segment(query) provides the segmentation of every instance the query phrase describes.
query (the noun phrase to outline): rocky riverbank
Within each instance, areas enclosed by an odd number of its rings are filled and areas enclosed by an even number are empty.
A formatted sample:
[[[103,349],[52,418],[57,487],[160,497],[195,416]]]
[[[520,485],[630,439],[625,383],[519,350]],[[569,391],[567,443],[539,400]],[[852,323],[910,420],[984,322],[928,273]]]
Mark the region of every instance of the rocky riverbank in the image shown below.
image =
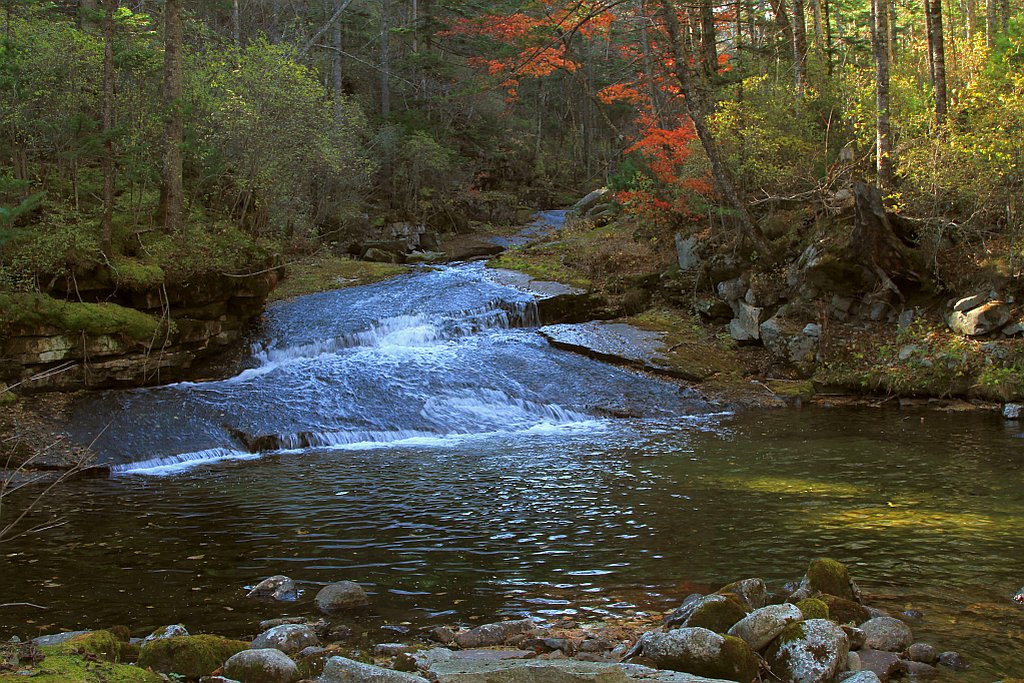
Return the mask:
[[[400,642],[386,642],[359,628],[361,616],[373,611],[371,600],[358,584],[346,581],[322,587],[308,608],[318,613],[262,621],[251,640],[236,640],[208,634],[192,634],[182,625],[171,625],[139,638],[122,625],[98,631],[67,633],[21,641],[16,637],[0,647],[0,683],[24,680],[71,683],[197,680],[213,683],[527,683],[550,681],[561,683],[623,683],[646,680],[680,683],[779,681],[783,683],[884,683],[904,676],[917,681],[966,670],[971,664],[955,651],[916,641],[910,624],[922,616],[911,612],[891,615],[870,605],[844,566],[830,559],[812,560],[804,577],[773,592],[761,578],[742,579],[708,595],[692,594],[668,614],[639,613],[632,620],[580,623],[567,619],[524,618],[476,626],[435,626],[412,632],[397,626],[388,633],[401,636]],[[276,575],[249,590],[251,599],[279,602],[286,613],[299,592],[290,578]]]

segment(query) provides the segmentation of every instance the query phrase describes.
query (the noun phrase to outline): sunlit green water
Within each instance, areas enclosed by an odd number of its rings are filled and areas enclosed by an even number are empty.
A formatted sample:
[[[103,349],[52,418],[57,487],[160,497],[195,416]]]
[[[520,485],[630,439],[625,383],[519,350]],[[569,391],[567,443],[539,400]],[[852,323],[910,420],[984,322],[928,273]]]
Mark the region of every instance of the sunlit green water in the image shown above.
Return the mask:
[[[131,477],[70,483],[47,502],[69,517],[66,526],[3,546],[1,602],[24,601],[51,607],[0,609],[0,635],[125,623],[140,632],[159,624],[182,621],[191,628],[237,635],[253,634],[260,619],[283,614],[312,614],[312,596],[320,584],[347,578],[361,582],[374,594],[376,624],[408,621],[412,627],[526,613],[547,618],[568,614],[582,621],[639,609],[666,609],[694,589],[712,590],[733,579],[759,575],[776,587],[799,577],[811,557],[832,556],[846,563],[872,602],[893,611],[916,609],[926,616],[914,627],[919,639],[966,653],[975,665],[960,681],[989,681],[1024,673],[1024,612],[1009,599],[1024,582],[1024,442],[1016,427],[993,416],[866,409],[805,409],[692,419],[609,421],[597,425],[463,440],[457,443],[278,455],[259,460],[214,465],[163,478]],[[244,586],[278,572],[293,576],[307,591],[292,605],[257,604],[244,599]]]

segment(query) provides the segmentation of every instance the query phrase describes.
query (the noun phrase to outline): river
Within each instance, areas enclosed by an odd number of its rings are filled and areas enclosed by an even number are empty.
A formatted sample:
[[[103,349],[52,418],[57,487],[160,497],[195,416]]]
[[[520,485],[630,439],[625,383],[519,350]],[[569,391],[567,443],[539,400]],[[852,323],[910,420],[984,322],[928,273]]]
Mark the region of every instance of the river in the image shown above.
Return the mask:
[[[536,307],[529,295],[497,283],[479,263],[425,269],[374,285],[302,297],[270,307],[248,358],[226,380],[96,394],[79,402],[72,426],[79,441],[93,443],[115,475],[66,483],[45,500],[46,511],[65,516],[67,524],[2,546],[3,601],[25,601],[49,607],[0,609],[0,635],[127,624],[136,632],[181,620],[192,630],[251,636],[259,619],[310,612],[317,587],[343,578],[360,582],[371,592],[381,641],[394,640],[393,630],[518,615],[586,621],[672,607],[691,591],[709,591],[738,578],[761,576],[775,589],[800,576],[811,558],[828,555],[846,563],[872,602],[893,611],[920,610],[917,637],[966,654],[975,666],[953,680],[979,683],[1024,673],[1024,611],[1009,600],[1024,581],[1024,445],[1015,426],[990,415],[864,408],[723,412],[687,388],[554,349],[537,332]],[[271,574],[288,574],[305,590],[299,602],[277,606],[245,600],[245,588]]]

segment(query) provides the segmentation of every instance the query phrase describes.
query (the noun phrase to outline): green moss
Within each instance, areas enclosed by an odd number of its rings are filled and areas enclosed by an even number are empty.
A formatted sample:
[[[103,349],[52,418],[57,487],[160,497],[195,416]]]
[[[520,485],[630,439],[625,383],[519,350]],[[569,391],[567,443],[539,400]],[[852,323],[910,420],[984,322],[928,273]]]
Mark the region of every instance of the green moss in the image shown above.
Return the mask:
[[[809,586],[813,593],[823,593],[851,600],[854,598],[849,573],[845,566],[834,560],[826,558],[819,558],[811,561],[807,571],[807,578]]]
[[[752,683],[759,680],[760,667],[759,659],[747,643],[739,637],[726,636],[722,648],[722,652],[725,665],[723,672],[714,676],[745,683]]]
[[[839,624],[849,624],[858,625],[869,619],[870,615],[865,607],[856,602],[832,595],[823,594],[819,597],[828,607],[828,611],[825,617],[820,618],[829,618]],[[806,615],[805,618],[813,618]]]
[[[168,638],[152,641],[143,648],[138,659],[139,666],[165,674],[175,673],[190,678],[196,678],[210,674],[221,666],[231,656],[250,647],[248,643],[211,635],[195,635]]]
[[[138,655],[138,647],[126,642],[110,631],[100,630],[75,637],[59,645],[43,649],[44,653],[56,655],[65,655],[88,654],[110,662],[119,662],[134,661]]]
[[[537,280],[558,282],[583,289],[589,289],[593,284],[591,280],[565,266],[558,255],[531,251],[510,251],[502,254],[488,262],[488,267],[519,271],[524,273]]]
[[[828,605],[825,601],[815,598],[807,598],[796,603],[797,608],[800,610],[804,620],[813,619],[829,619],[830,610]]]
[[[720,633],[724,633],[736,623],[745,617],[747,612],[739,601],[733,596],[727,596],[726,600],[712,601],[707,601],[690,616],[686,623],[686,627],[701,627]]]
[[[125,257],[116,257],[110,262],[114,280],[118,285],[134,291],[142,291],[158,287],[165,282],[165,271],[157,264],[145,263]]]
[[[0,673],[0,683],[23,683],[28,680],[34,683],[159,683],[163,680],[160,676],[138,667],[101,661],[89,661],[80,656],[70,655],[51,655],[30,669],[30,675],[26,676],[15,673]]]
[[[64,301],[40,294],[0,294],[0,324],[29,327],[40,326],[50,326],[70,332],[97,335],[118,335],[141,341],[149,341],[154,338],[161,327],[161,322],[155,318],[135,310],[110,303],[77,303]]]
[[[409,271],[408,266],[360,261],[346,258],[336,257],[295,265],[288,267],[286,277],[270,295],[269,300],[281,300],[307,294],[374,283]]]
[[[743,382],[740,370],[743,365],[737,355],[735,346],[711,334],[700,324],[699,317],[665,309],[652,309],[638,315],[627,318],[622,321],[644,330],[664,333],[665,350],[660,354],[658,360],[677,374],[698,381],[714,380],[720,384],[730,384]]]
[[[771,647],[776,652],[783,646],[788,643],[804,639],[806,636],[806,631],[802,622],[799,622],[788,625],[772,643]]]

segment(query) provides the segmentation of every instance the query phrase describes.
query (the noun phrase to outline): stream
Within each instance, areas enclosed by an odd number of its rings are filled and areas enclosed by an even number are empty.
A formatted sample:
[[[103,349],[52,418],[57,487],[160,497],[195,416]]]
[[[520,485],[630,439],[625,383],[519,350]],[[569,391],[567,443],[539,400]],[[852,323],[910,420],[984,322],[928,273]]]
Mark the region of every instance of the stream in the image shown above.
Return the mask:
[[[126,623],[136,632],[181,621],[194,631],[253,636],[259,619],[315,612],[311,597],[325,583],[346,579],[361,582],[371,594],[381,642],[396,639],[395,632],[440,623],[474,623],[516,614],[587,621],[673,607],[686,595],[750,576],[763,577],[773,589],[800,577],[812,557],[829,556],[846,563],[872,603],[893,611],[918,610],[917,638],[967,655],[973,668],[948,680],[990,683],[1001,676],[1024,675],[1024,611],[1009,599],[1024,582],[1024,445],[1017,426],[991,415],[871,408],[723,412],[688,388],[552,348],[540,335],[532,296],[498,283],[480,263],[426,268],[373,285],[306,296],[270,306],[247,359],[225,380],[89,395],[74,410],[72,432],[112,466],[112,478],[70,481],[45,499],[46,510],[65,516],[67,524],[0,547],[1,601],[25,601],[49,607],[0,609],[0,637]],[[274,573],[295,578],[304,592],[296,603],[270,604],[245,600],[246,587]]]

